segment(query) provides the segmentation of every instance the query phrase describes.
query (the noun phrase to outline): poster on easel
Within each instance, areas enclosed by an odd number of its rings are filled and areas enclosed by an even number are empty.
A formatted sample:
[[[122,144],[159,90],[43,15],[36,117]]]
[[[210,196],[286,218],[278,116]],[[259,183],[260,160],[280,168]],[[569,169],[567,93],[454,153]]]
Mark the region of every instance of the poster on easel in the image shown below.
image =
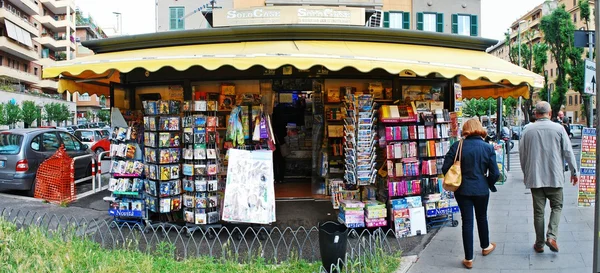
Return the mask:
[[[228,222],[262,224],[269,224],[275,222],[275,195],[274,190],[273,155],[272,151],[268,150],[263,150],[253,151],[234,149],[228,149],[228,161],[227,175],[224,199],[222,220]]]
[[[596,182],[595,178],[596,160],[596,128],[583,128],[582,133],[580,164],[580,174],[578,190],[578,207],[593,207],[595,203],[595,194]]]

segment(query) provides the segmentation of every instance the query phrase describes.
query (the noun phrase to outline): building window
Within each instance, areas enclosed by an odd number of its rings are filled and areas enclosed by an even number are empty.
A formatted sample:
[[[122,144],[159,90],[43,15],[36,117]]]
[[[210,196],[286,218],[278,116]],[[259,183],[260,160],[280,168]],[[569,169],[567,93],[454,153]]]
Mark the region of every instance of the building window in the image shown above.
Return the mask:
[[[573,105],[573,96],[569,96],[568,101],[569,101],[569,105]]]
[[[578,99],[578,95],[575,95],[574,102],[575,105],[578,105],[579,100]]]
[[[552,78],[554,74],[554,70],[552,69],[550,69],[550,75]]]
[[[169,8],[170,14],[170,25],[169,29],[172,30],[183,30],[184,28],[184,20],[180,20],[184,15],[184,7],[171,7]]]
[[[0,66],[1,66],[5,65],[3,63],[3,56],[0,56]]]
[[[575,24],[577,21],[577,13],[573,13],[573,20]]]
[[[434,32],[443,32],[444,30],[443,13],[417,13],[417,30],[429,31]]]
[[[23,71],[29,73],[29,66],[27,64],[23,64]]]
[[[38,76],[36,75],[38,75],[38,68],[36,67],[34,67],[34,75]]]
[[[452,14],[452,33],[455,34],[470,36],[478,36],[478,24],[477,15],[459,14]]]
[[[403,29],[410,29],[410,13],[408,12],[396,11],[390,11],[388,12],[384,12],[384,18],[383,23],[384,27],[388,28]]]
[[[577,122],[579,121],[578,111],[576,111],[574,112],[575,122]]]

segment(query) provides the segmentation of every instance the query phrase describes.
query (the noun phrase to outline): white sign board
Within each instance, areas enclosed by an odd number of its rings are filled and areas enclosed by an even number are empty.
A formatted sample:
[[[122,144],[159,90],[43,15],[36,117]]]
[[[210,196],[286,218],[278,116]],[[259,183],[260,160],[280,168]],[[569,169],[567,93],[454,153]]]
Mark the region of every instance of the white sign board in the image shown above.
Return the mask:
[[[596,94],[596,63],[586,59],[585,62],[585,68],[584,89],[584,93],[589,94]]]

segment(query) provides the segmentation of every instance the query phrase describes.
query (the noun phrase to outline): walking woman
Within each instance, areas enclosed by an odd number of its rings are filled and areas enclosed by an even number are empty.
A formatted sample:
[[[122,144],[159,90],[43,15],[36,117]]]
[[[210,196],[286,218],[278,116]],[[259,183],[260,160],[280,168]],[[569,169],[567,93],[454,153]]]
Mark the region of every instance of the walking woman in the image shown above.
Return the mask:
[[[479,238],[483,256],[489,255],[496,247],[496,243],[490,243],[487,216],[487,210],[489,199],[490,190],[496,193],[495,183],[498,179],[500,175],[493,146],[483,141],[487,135],[486,131],[482,126],[479,120],[475,119],[471,119],[464,124],[462,130],[463,142],[461,151],[458,155],[458,160],[460,160],[462,177],[462,183],[455,193],[455,197],[460,209],[462,220],[462,235],[465,258],[462,263],[466,268],[471,269],[473,265],[473,241],[474,217],[476,220],[479,233]],[[453,164],[460,142],[456,142],[451,147],[444,160],[443,169],[443,173],[446,174]]]

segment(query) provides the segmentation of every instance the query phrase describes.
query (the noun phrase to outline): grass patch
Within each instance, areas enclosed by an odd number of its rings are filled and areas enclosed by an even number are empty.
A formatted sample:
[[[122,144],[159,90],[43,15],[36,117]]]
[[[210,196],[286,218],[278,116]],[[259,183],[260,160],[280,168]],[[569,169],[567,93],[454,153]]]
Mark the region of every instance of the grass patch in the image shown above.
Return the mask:
[[[135,250],[125,249],[117,249],[111,250],[103,248],[98,243],[71,235],[66,236],[47,236],[41,228],[31,228],[17,229],[15,225],[0,219],[0,267],[2,272],[36,273],[49,272],[112,272],[116,273],[145,272],[218,272],[247,273],[279,272],[294,273],[319,272],[320,263],[311,263],[300,260],[293,260],[280,263],[276,265],[269,264],[261,259],[256,259],[248,263],[240,264],[236,262],[219,260],[208,257],[194,258],[178,261],[173,258],[174,246],[164,243],[157,245],[155,253],[149,254]],[[393,272],[398,266],[400,262],[399,254],[389,256],[382,251],[370,258],[349,262],[354,266],[358,265],[365,272]],[[358,272],[358,268],[349,272]]]

